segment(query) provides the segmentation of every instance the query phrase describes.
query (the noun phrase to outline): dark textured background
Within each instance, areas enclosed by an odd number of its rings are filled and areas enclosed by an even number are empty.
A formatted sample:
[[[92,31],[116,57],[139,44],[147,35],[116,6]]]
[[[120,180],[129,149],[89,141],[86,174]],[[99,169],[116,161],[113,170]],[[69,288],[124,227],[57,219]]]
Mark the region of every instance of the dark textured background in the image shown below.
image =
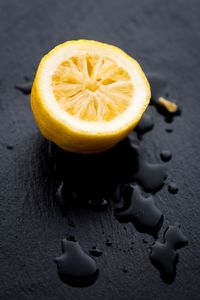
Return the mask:
[[[0,130],[1,134],[0,153],[1,164],[0,197],[0,299],[40,299],[44,300],[65,299],[177,299],[200,299],[200,191],[199,176],[200,156],[199,152],[200,132],[200,90],[199,86],[200,70],[200,5],[199,1],[121,0],[82,1],[24,0],[18,1],[0,0],[0,35],[1,39],[0,56]],[[155,129],[146,135],[143,143],[146,147],[148,156],[151,161],[159,161],[160,150],[167,148],[173,153],[173,160],[168,163],[169,177],[175,179],[179,187],[179,192],[175,196],[168,193],[166,185],[156,196],[156,201],[164,213],[165,219],[160,235],[166,226],[180,221],[183,231],[189,239],[189,246],[181,250],[176,279],[172,285],[165,285],[160,278],[159,273],[150,263],[148,256],[148,245],[141,242],[145,235],[137,232],[131,224],[121,225],[114,219],[112,209],[100,213],[77,209],[67,218],[63,217],[55,202],[53,192],[53,178],[48,157],[48,144],[39,133],[30,109],[29,97],[14,88],[15,84],[24,83],[24,74],[32,79],[41,57],[53,47],[66,40],[81,38],[94,39],[118,45],[138,60],[146,71],[156,71],[167,77],[171,83],[171,88],[175,90],[182,108],[182,116],[176,118],[172,125],[174,132],[170,134],[165,132],[166,124],[161,116],[151,107],[156,122]],[[95,244],[104,251],[103,255],[96,259],[100,270],[100,276],[94,285],[83,289],[70,287],[60,281],[53,258],[61,253],[60,242],[66,232],[75,235],[86,252]],[[104,245],[107,238],[111,239],[114,244],[110,247]],[[132,252],[125,251],[131,246],[131,241],[135,242]],[[126,275],[121,271],[125,265],[129,271]],[[8,150],[6,145],[14,145],[14,150]],[[73,222],[75,227],[69,226],[69,221]],[[150,243],[151,238],[146,236]]]

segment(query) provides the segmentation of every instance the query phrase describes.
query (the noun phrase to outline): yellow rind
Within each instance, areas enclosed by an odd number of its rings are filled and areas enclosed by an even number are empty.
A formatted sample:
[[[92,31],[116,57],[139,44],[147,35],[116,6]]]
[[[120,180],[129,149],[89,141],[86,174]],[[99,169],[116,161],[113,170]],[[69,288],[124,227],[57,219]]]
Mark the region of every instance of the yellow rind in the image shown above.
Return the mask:
[[[31,105],[34,116],[42,134],[47,139],[53,142],[63,149],[67,151],[81,153],[95,153],[102,152],[112,147],[128,135],[135,127],[141,118],[149,103],[151,94],[148,81],[139,64],[131,57],[117,47],[99,42],[86,40],[80,40],[78,41],[69,41],[57,46],[46,55],[42,59],[39,65],[31,92]],[[90,47],[99,45],[106,47],[111,47],[114,51],[119,53],[129,59],[132,64],[134,63],[145,83],[147,94],[144,100],[143,109],[138,112],[138,116],[132,122],[122,129],[115,131],[103,133],[95,133],[78,130],[74,130],[69,126],[50,112],[47,106],[42,99],[41,94],[39,80],[44,62],[57,51],[57,48],[64,47],[68,44],[77,43],[86,43]]]

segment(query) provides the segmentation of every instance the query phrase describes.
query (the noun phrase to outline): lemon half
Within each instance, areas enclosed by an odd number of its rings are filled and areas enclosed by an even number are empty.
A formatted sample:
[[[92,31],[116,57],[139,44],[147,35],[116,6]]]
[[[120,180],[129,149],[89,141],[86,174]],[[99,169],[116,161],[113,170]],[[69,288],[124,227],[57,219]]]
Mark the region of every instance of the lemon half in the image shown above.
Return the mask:
[[[41,61],[38,68],[31,93],[31,104],[34,115],[42,134],[48,139],[52,141],[65,150],[80,153],[93,153],[105,151],[113,146],[129,134],[131,130],[135,127],[145,111],[150,99],[150,87],[145,75],[137,62],[120,49],[114,46],[99,42],[88,40],[78,40],[76,41],[68,41],[56,47],[46,55]]]

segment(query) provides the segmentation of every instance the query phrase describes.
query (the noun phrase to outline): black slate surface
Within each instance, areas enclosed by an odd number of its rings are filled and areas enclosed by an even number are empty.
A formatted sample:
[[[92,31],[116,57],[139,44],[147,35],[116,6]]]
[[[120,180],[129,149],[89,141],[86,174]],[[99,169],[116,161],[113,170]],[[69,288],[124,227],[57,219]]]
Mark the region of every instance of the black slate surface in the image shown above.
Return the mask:
[[[0,151],[1,164],[0,175],[0,299],[40,299],[44,300],[65,299],[171,299],[200,299],[200,217],[200,195],[199,174],[200,156],[199,152],[200,132],[199,68],[200,60],[200,18],[200,4],[198,0],[177,0],[171,1],[141,0],[61,1],[47,0],[22,1],[0,0],[1,37],[0,58],[0,130],[1,134]],[[23,94],[14,86],[24,82],[24,75],[33,78],[38,64],[42,56],[56,45],[67,40],[81,38],[95,39],[117,45],[134,57],[141,63],[145,71],[156,71],[168,78],[182,108],[182,115],[176,118],[173,123],[168,125],[152,106],[150,109],[155,119],[155,128],[144,136],[143,141],[149,159],[154,162],[160,160],[160,151],[167,149],[172,152],[173,158],[168,164],[169,182],[171,178],[177,182],[179,189],[178,194],[173,195],[168,192],[166,186],[155,196],[156,202],[163,212],[165,217],[159,236],[161,237],[166,226],[178,222],[182,225],[182,230],[189,240],[189,245],[180,251],[180,261],[177,267],[177,276],[173,284],[167,285],[160,279],[159,272],[150,264],[148,248],[152,240],[150,236],[137,232],[131,224],[121,224],[114,218],[112,204],[106,212],[94,212],[86,209],[76,208],[68,217],[63,217],[55,201],[54,190],[54,179],[50,163],[48,142],[43,139],[37,128],[30,109],[29,96]],[[60,243],[66,233],[75,235],[82,247],[88,254],[93,245],[103,250],[103,256],[96,258],[100,273],[98,280],[91,286],[84,288],[69,287],[60,281],[53,259],[61,253]],[[111,247],[104,244],[108,238],[112,241]],[[169,127],[173,128],[173,133],[168,133],[164,130]],[[122,268],[127,268],[128,272],[123,272]],[[143,237],[148,243],[142,242]]]

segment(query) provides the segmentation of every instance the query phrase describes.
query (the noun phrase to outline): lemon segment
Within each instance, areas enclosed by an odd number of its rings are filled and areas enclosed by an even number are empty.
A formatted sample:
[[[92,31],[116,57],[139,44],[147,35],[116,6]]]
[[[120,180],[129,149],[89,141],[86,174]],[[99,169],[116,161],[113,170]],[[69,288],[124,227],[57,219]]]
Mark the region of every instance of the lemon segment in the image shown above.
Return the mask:
[[[133,94],[133,84],[129,75],[125,70],[117,65],[111,58],[91,55],[75,56],[70,58],[58,66],[52,78],[52,86],[54,95],[61,107],[63,109],[71,115],[79,119],[90,121],[110,121],[125,111],[130,105]]]
[[[150,100],[150,89],[149,84],[141,68],[137,62],[117,47],[95,41],[83,40],[67,42],[56,47],[45,56],[40,63],[34,82],[31,95],[31,104],[34,115],[42,134],[48,139],[54,142],[60,147],[68,151],[83,153],[94,153],[104,151],[112,147],[126,136],[135,127],[142,116]]]

